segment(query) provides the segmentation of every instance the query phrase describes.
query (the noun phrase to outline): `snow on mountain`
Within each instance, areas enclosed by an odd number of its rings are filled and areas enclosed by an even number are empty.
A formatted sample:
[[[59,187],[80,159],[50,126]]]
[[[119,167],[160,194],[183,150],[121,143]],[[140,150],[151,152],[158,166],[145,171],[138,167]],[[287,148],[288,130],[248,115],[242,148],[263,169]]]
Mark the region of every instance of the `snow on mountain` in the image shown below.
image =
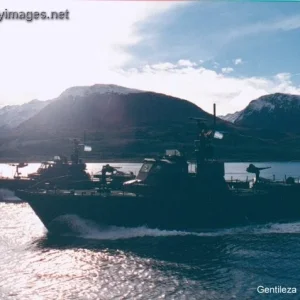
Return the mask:
[[[88,96],[92,94],[106,94],[110,93],[121,94],[128,94],[145,92],[140,90],[128,88],[116,85],[110,84],[95,84],[97,85],[89,86],[78,86],[69,88],[62,93],[59,97],[70,97],[68,96],[77,97],[81,97]]]
[[[41,110],[48,105],[50,101],[45,101],[33,100],[29,102],[22,105],[7,105],[1,108],[0,109],[0,127],[10,128],[14,128],[16,127],[36,114]]]
[[[291,112],[291,110],[298,109],[300,110],[300,95],[294,95],[279,93],[274,94],[266,95],[259,98],[250,102],[248,106],[243,110],[239,114],[238,118],[236,118],[235,123],[242,123],[251,117],[252,118],[258,115],[264,115],[264,117],[275,115],[279,113],[287,113],[287,114]]]
[[[254,111],[261,111],[263,109],[268,108],[270,112],[271,111],[275,108],[275,104],[271,103],[269,98],[265,99],[266,98],[260,98],[260,99],[252,101],[250,103],[248,107],[248,109],[250,109]]]
[[[279,93],[274,94],[266,95],[259,98],[250,102],[248,106],[244,110],[240,111],[239,115],[234,122],[236,125],[254,128],[260,128],[273,130],[277,130],[287,132],[300,132],[300,96],[298,95],[285,94]]]
[[[14,128],[35,115],[39,112],[50,103],[51,100],[46,101],[32,100],[31,102],[20,105],[8,105],[0,107],[0,128]],[[133,89],[111,84],[98,84],[91,86],[77,86],[69,88],[66,90],[56,99],[68,97],[81,97],[88,96],[94,94],[110,94],[112,93],[121,95],[144,92],[144,91]]]
[[[234,123],[237,118],[238,118],[241,113],[241,111],[237,111],[237,112],[225,115],[226,116],[218,116],[219,118],[229,122]]]
[[[300,112],[300,95],[295,95],[279,93],[274,93],[276,94],[265,95],[256,99],[251,101],[246,108],[240,111],[230,114],[223,116],[218,116],[222,119],[234,123],[242,125],[242,124],[247,123],[250,118],[252,119],[257,117],[259,115],[265,118],[269,117],[276,117],[276,115],[284,113],[287,114],[291,113],[293,109],[293,114],[299,109]]]

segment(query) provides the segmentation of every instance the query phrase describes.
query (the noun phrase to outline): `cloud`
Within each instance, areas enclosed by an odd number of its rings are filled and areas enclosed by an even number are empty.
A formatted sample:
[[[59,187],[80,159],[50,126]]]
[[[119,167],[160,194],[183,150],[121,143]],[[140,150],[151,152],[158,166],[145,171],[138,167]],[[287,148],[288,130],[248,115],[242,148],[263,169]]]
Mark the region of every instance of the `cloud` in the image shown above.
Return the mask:
[[[296,87],[291,80],[291,74],[287,73],[279,73],[270,78],[256,77],[249,77],[241,78],[232,76],[218,72],[216,70],[205,68],[201,66],[195,67],[183,67],[178,63],[171,63],[167,62],[161,65],[168,66],[168,68],[157,68],[157,65],[148,65],[128,70],[121,70],[111,78],[112,82],[130,87],[153,91],[170,95],[188,100],[193,102],[208,112],[212,112],[212,104],[217,103],[218,114],[224,114],[243,109],[252,100],[264,95],[271,93],[279,92],[295,94],[300,94],[300,87]]]
[[[176,65],[171,63],[165,62],[167,63],[160,63],[152,65],[152,68],[158,70],[167,70],[172,69],[176,67]]]
[[[180,66],[187,67],[193,67],[198,65],[194,62],[192,62],[189,60],[182,59],[178,61],[178,65]]]
[[[238,58],[233,61],[235,65],[243,64],[243,62],[242,58]]]
[[[69,20],[50,21],[46,20],[36,20],[29,22],[18,20],[4,20],[0,22],[1,40],[1,80],[0,103],[21,103],[35,98],[42,99],[48,99],[57,96],[63,89],[76,85],[92,84],[98,82],[104,82],[113,70],[131,61],[133,58],[129,53],[124,51],[124,47],[140,43],[144,38],[137,30],[140,23],[153,16],[157,16],[182,4],[170,2],[159,3],[139,1],[135,2],[115,1],[59,1],[15,1],[1,1],[1,7],[5,7],[9,11],[62,11],[69,10]]]
[[[225,67],[221,69],[222,73],[227,74],[228,74],[234,71],[234,69],[230,67]]]
[[[297,15],[286,17],[280,19],[269,21],[259,22],[251,24],[248,24],[244,26],[240,26],[237,28],[230,31],[226,34],[225,38],[228,42],[240,37],[244,37],[250,35],[260,34],[279,30],[286,31],[300,29],[300,14],[295,14]]]
[[[231,67],[218,71],[220,64],[214,61],[211,69],[202,67],[203,61],[194,61],[187,59],[188,55],[176,62],[162,61],[150,65],[145,64],[135,68],[124,69],[125,64],[129,65],[135,59],[132,55],[124,50],[129,46],[141,43],[145,37],[138,29],[141,24],[150,18],[164,13],[184,3],[167,1],[162,3],[138,1],[134,2],[112,1],[31,1],[1,1],[2,6],[10,10],[39,11],[59,11],[68,9],[70,13],[70,21],[34,21],[30,23],[23,21],[4,20],[0,23],[1,37],[1,78],[0,103],[22,103],[36,98],[43,100],[54,98],[67,88],[76,85],[89,85],[97,83],[112,83],[140,89],[150,90],[183,98],[192,101],[204,109],[211,112],[213,102],[218,103],[218,113],[222,114],[235,111],[243,108],[252,100],[262,95],[277,92],[300,94],[300,88],[293,85],[290,73],[280,73],[271,78],[255,77],[237,78],[230,73]],[[229,39],[245,35],[279,29],[288,30],[300,28],[300,18],[286,18],[272,23],[268,22],[241,27],[234,31],[229,32]],[[234,60],[235,65],[241,64],[242,60],[238,58]]]
[[[219,67],[219,63],[217,62],[213,62],[213,68],[217,69]]]

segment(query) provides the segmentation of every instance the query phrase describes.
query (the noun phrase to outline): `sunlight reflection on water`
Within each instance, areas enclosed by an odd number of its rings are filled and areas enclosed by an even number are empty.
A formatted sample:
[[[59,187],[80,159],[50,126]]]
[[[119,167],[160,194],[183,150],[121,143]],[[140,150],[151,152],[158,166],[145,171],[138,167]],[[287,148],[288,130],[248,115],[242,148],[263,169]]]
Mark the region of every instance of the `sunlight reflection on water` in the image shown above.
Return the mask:
[[[260,299],[261,295],[257,295],[255,288],[262,282],[275,285],[279,282],[292,286],[299,283],[300,277],[295,261],[299,260],[300,244],[300,223],[286,224],[269,224],[261,226],[252,226],[203,232],[164,231],[142,227],[138,228],[96,228],[75,217],[73,221],[83,228],[80,237],[58,237],[48,236],[42,224],[27,204],[8,204],[0,203],[0,249],[2,254],[0,258],[0,299],[113,299],[232,299]],[[282,299],[278,294],[271,299]]]

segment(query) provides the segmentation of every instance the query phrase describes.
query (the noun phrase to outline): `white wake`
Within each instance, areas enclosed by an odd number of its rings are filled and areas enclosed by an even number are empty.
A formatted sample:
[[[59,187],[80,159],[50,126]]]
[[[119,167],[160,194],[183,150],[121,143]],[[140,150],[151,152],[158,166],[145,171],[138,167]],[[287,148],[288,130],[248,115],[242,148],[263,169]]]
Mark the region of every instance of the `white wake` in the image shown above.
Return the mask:
[[[57,221],[62,224],[67,225],[71,232],[79,237],[88,239],[107,240],[129,239],[133,238],[152,237],[168,237],[185,236],[208,237],[214,237],[232,235],[248,235],[271,234],[300,233],[300,222],[296,223],[273,223],[262,225],[253,225],[231,228],[212,230],[187,231],[169,230],[154,229],[143,226],[132,228],[128,227],[108,226],[100,226],[88,220],[83,219],[75,215],[65,215],[56,220]]]

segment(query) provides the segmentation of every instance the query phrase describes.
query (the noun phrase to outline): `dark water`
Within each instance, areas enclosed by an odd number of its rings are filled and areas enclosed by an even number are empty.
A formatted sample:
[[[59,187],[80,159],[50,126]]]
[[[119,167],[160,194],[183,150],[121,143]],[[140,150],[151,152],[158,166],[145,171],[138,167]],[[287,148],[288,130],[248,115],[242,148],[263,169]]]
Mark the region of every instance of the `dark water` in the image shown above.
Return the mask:
[[[78,233],[76,237],[67,236],[58,238],[49,236],[39,220],[27,204],[10,204],[0,203],[0,299],[32,300],[49,299],[104,299],[252,299],[300,299],[300,223],[284,224],[270,224],[262,226],[251,226],[203,232],[187,232],[152,230],[144,227],[136,228],[99,228],[75,216],[67,216],[66,220]],[[256,166],[271,166],[271,169],[264,171],[263,176],[269,178],[283,179],[286,175],[296,177],[300,175],[300,163],[260,163]],[[245,172],[248,163],[232,163],[225,165],[227,180],[231,177],[244,179],[250,175]],[[258,294],[257,286],[272,287],[297,287],[297,294]],[[0,170],[3,176],[12,176],[14,171],[12,167],[2,164]],[[123,169],[137,172],[140,164],[125,164]],[[102,164],[89,164],[88,169],[92,174],[101,169]],[[36,170],[39,164],[32,164],[23,170],[25,174]]]
[[[83,299],[256,299],[300,299],[300,223],[286,224],[270,224],[262,226],[251,226],[204,232],[185,232],[152,230],[144,227],[128,229],[122,228],[98,228],[75,216],[69,216],[68,220],[77,229],[78,237],[52,237],[47,235],[43,226],[27,204],[10,204],[0,203],[0,299]],[[267,287],[281,286],[297,288],[298,294],[259,294],[256,289],[260,285]]]

